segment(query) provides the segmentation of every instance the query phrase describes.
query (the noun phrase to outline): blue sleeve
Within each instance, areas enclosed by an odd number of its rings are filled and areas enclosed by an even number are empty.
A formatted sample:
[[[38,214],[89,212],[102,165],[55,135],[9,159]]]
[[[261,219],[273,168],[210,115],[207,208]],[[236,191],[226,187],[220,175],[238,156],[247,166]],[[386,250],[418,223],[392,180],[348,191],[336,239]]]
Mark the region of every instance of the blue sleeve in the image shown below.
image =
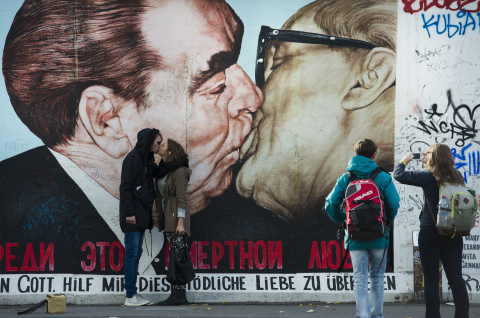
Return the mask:
[[[384,198],[390,209],[386,209],[387,219],[393,221],[397,214],[400,204],[400,198],[392,179],[388,173],[383,173],[378,176],[382,176],[380,188],[382,189]]]
[[[345,197],[345,193],[348,183],[348,174],[344,174],[338,178],[335,186],[331,193],[327,196],[325,204],[325,209],[328,215],[333,222],[338,223],[342,222],[346,219],[346,215],[341,209],[341,205]]]
[[[405,166],[403,163],[399,163],[395,168],[394,173],[394,179],[403,184],[422,187],[427,185],[429,180],[430,176],[429,172],[423,171],[405,171]]]

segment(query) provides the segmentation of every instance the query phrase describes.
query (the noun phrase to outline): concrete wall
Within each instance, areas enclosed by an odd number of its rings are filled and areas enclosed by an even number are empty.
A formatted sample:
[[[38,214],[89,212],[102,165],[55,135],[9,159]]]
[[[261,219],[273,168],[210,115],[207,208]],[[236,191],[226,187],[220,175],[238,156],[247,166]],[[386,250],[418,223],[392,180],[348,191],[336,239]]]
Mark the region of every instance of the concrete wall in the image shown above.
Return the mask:
[[[456,11],[457,3],[452,3],[450,9],[434,7],[411,14],[407,13],[420,9],[419,1],[415,1],[411,11],[400,6],[398,26],[398,36],[397,75],[395,156],[398,161],[406,151],[423,152],[433,143],[442,142],[450,146],[455,159],[456,167],[463,175],[468,187],[476,190],[478,199],[478,148],[475,111],[478,105],[478,77],[476,71],[478,66],[477,41],[479,34],[479,17],[476,13]],[[401,196],[401,209],[395,222],[397,234],[400,239],[395,241],[395,258],[396,270],[407,273],[411,272],[415,257],[412,253],[412,231],[418,230],[418,214],[423,203],[422,193],[415,187],[396,184]],[[472,302],[478,302],[480,289],[479,280],[479,220],[471,232],[472,236],[464,238],[463,264],[463,276]],[[443,297],[453,299],[444,275],[443,280]],[[409,169],[421,170],[423,165],[409,165]],[[468,7],[476,11],[478,2]]]
[[[104,23],[101,12],[112,14],[110,6],[83,11],[82,1],[56,7],[48,3],[44,15],[27,15],[22,1],[2,2],[0,36],[4,51],[0,92],[0,299],[1,305],[35,303],[50,293],[66,293],[70,304],[114,304],[123,302],[123,235],[119,227],[118,212],[121,163],[136,142],[136,133],[143,128],[157,127],[165,138],[173,138],[187,148],[193,173],[189,185],[188,199],[192,212],[191,256],[198,276],[188,287],[188,300],[195,302],[250,301],[354,301],[351,258],[340,275],[336,271],[345,252],[342,242],[335,241],[337,227],[322,210],[326,197],[352,157],[354,143],[361,138],[375,139],[379,148],[378,164],[390,170],[408,152],[425,152],[429,145],[439,142],[449,145],[468,187],[479,192],[480,154],[476,124],[476,110],[480,100],[480,79],[477,74],[480,44],[480,3],[476,1],[457,11],[465,1],[446,1],[442,7],[433,1],[400,2],[379,0],[375,7],[363,7],[364,2],[338,1],[338,12],[351,14],[347,22],[337,19],[332,4],[318,10],[326,1],[230,1],[226,1],[244,24],[243,42],[238,46],[240,24],[222,2],[175,1],[153,9],[132,11],[126,6],[109,17],[126,25],[121,31],[112,31],[112,22]],[[395,183],[402,201],[394,225],[385,278],[385,302],[421,300],[423,295],[414,291],[414,264],[419,255],[414,253],[414,237],[423,200],[421,189]],[[261,91],[254,85],[258,34],[262,25],[279,28],[288,20],[284,28],[372,42],[378,47],[364,52],[346,51],[328,45],[283,43],[271,47],[264,58],[266,82]],[[138,284],[140,292],[153,300],[163,300],[170,291],[165,279],[167,247],[162,234],[155,228],[146,234]],[[472,303],[480,303],[480,219],[470,236],[464,238],[463,275]],[[233,60],[223,55],[219,60],[220,69],[203,77],[205,84],[191,90],[195,77],[212,65],[211,56],[221,51],[233,52]],[[138,51],[132,35],[136,30],[146,41],[143,49],[152,51],[157,59]],[[55,143],[49,138],[65,126],[72,130]],[[131,75],[147,61],[153,61],[145,70],[147,76]],[[443,299],[453,298],[443,276]],[[379,37],[359,36],[357,29],[368,29]],[[28,20],[30,26],[14,28],[15,21]],[[408,165],[409,170],[425,169],[420,162]],[[29,40],[15,49],[16,40],[28,36]],[[131,97],[144,89],[141,101]],[[134,86],[131,95],[124,93]]]

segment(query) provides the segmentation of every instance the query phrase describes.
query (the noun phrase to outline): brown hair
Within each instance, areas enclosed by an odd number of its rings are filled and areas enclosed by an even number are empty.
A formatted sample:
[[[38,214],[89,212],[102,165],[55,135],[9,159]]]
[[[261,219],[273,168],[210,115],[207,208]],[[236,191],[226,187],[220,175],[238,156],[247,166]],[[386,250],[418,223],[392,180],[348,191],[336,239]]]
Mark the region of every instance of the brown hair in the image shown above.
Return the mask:
[[[368,158],[371,159],[377,150],[377,146],[376,143],[369,139],[364,139],[362,140],[361,140],[356,143],[354,148],[356,155],[360,155]]]
[[[77,123],[79,101],[83,90],[93,85],[102,85],[112,89],[114,93],[128,100],[134,100],[139,108],[142,103],[150,77],[151,72],[161,68],[161,57],[149,48],[141,33],[141,18],[147,7],[142,0],[131,0],[127,1],[115,0],[26,0],[16,15],[6,39],[3,55],[3,73],[8,94],[15,111],[24,124],[49,147],[68,142],[75,134]]]
[[[159,136],[162,140],[163,143],[163,137],[160,131],[156,134],[155,139]]]
[[[428,151],[428,155],[426,164],[426,168],[431,171],[437,181],[437,185],[440,186],[446,183],[449,183],[455,185],[465,185],[464,180],[460,172],[454,168],[455,164],[453,156],[449,147],[444,144],[438,143],[429,147]]]
[[[168,159],[163,161],[167,162],[178,162],[182,159],[188,157],[188,155],[183,147],[177,142],[172,139],[168,138],[168,149],[166,149],[172,153],[166,158]]]
[[[303,7],[285,23],[282,29],[289,29],[295,21],[305,15],[314,13],[313,19],[317,26],[324,31],[326,35],[333,36],[351,38],[366,41],[380,47],[384,47],[396,51],[397,13],[398,0],[364,0],[360,1],[344,0],[318,0]],[[362,49],[355,49],[342,47],[338,47],[339,49],[356,51]],[[388,5],[393,10],[387,10]]]

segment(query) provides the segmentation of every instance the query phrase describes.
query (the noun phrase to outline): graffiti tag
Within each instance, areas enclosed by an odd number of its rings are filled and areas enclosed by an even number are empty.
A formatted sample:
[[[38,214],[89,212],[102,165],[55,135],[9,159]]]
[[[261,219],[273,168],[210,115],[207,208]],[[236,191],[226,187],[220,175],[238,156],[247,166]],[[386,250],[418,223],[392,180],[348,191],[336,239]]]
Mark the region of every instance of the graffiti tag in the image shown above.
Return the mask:
[[[437,8],[444,9],[452,11],[456,11],[461,10],[464,12],[480,12],[480,0],[402,0],[404,7],[403,9],[405,13],[409,13],[411,14],[422,11],[427,11],[432,8],[436,7]]]

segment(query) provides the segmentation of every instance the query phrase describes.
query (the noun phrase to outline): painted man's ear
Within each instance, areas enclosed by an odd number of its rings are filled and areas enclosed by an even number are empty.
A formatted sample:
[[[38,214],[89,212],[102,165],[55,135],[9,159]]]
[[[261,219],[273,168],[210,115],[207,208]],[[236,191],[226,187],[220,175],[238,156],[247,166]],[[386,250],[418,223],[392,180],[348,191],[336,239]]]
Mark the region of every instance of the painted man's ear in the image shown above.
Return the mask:
[[[126,134],[123,131],[118,113],[118,98],[113,94],[113,90],[103,86],[90,86],[82,92],[79,107],[79,116],[85,128],[97,146],[113,158],[119,158],[126,154],[130,149],[130,144]]]
[[[276,50],[276,46],[274,45],[269,45],[266,49],[264,63],[264,78],[265,82],[266,82],[268,78],[273,71],[271,68],[273,64],[273,58],[275,54]]]
[[[353,110],[365,107],[371,104],[388,88],[395,82],[396,76],[396,53],[390,49],[384,48],[374,48],[365,56],[363,64],[360,69],[358,74],[352,84],[352,86],[342,101],[342,107],[347,110]]]

